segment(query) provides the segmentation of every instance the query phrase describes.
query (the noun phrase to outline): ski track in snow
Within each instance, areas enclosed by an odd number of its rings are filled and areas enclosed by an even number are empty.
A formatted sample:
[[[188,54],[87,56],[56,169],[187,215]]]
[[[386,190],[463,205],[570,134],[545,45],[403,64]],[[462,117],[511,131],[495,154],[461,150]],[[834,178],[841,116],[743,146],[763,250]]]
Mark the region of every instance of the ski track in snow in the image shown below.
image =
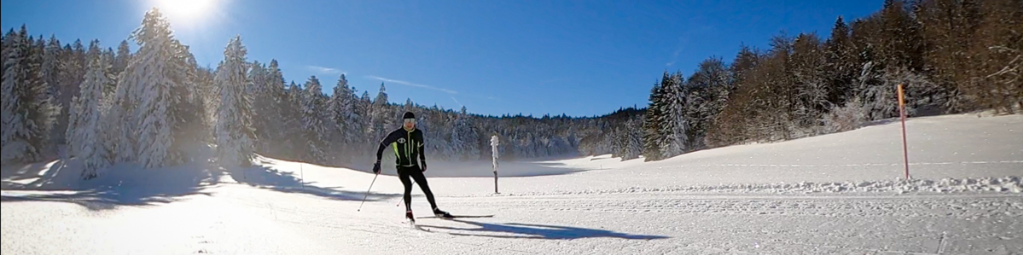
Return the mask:
[[[677,194],[628,194],[595,198],[591,196],[528,196],[493,199],[459,198],[455,205],[461,208],[491,208],[495,211],[510,212],[541,212],[555,214],[584,215],[623,225],[651,226],[643,228],[649,234],[671,233],[683,246],[666,248],[669,253],[679,252],[677,248],[700,247],[700,254],[712,247],[732,247],[724,252],[779,253],[795,252],[800,253],[936,253],[942,238],[925,236],[935,233],[954,233],[943,236],[949,241],[944,251],[954,253],[980,253],[1004,251],[1023,252],[1023,224],[1023,197],[1013,194],[973,195],[948,196],[944,195],[892,197],[882,196],[766,196],[744,195],[695,195],[681,193]],[[990,247],[969,247],[971,242],[984,243]],[[750,240],[743,244],[734,240]],[[655,221],[662,224],[652,224],[648,221]]]
[[[314,228],[373,236],[387,240],[386,244],[374,243],[382,254],[398,254],[406,252],[495,254],[563,254],[616,253],[643,254],[713,253],[727,254],[744,253],[935,254],[944,246],[944,252],[952,254],[1008,254],[1023,250],[1023,221],[1023,197],[1013,194],[994,194],[891,196],[878,196],[702,195],[677,193],[673,194],[626,194],[597,197],[582,195],[523,196],[482,198],[439,197],[448,208],[497,213],[497,217],[486,219],[466,219],[464,224],[441,220],[418,220],[419,225],[433,232],[418,232],[398,220],[400,209],[390,209],[392,219],[375,219],[369,222],[339,222],[327,212],[296,206],[279,205],[273,208],[256,204],[249,205],[263,208],[265,215],[276,223],[301,229]],[[407,251],[393,246],[404,245],[418,247]]]
[[[324,254],[439,254],[776,254],[938,254],[1013,254],[1023,250],[1023,197],[1015,193],[997,192],[982,194],[822,195],[696,194],[685,192],[625,193],[596,196],[584,194],[475,197],[437,197],[447,209],[464,214],[495,213],[497,217],[454,221],[421,218],[417,223],[429,232],[412,229],[400,219],[402,212],[393,199],[367,203],[362,212],[354,212],[359,201],[325,201],[318,197],[279,193],[235,184],[225,184],[209,190],[214,196],[198,195],[178,202],[153,208],[127,208],[97,212],[66,203],[43,203],[44,210],[27,211],[13,203],[3,203],[3,251],[15,254]],[[419,213],[428,211],[421,196],[413,203]],[[52,229],[44,233],[34,233],[31,227]],[[118,243],[139,238],[146,239],[138,243]],[[64,245],[47,246],[54,242]]]

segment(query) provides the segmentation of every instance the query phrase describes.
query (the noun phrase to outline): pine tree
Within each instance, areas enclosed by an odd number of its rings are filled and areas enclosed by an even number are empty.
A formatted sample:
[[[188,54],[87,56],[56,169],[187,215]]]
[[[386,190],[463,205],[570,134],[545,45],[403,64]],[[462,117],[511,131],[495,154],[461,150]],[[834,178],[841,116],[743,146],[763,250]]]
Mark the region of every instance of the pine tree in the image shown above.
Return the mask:
[[[5,37],[6,60],[3,64],[2,83],[0,90],[3,96],[0,122],[0,164],[13,163],[27,163],[42,160],[46,155],[47,149],[52,148],[50,137],[55,119],[60,110],[50,95],[50,88],[44,79],[42,70],[43,54],[42,48],[34,46],[33,39],[28,36],[26,27],[22,26],[18,34],[11,32]]]
[[[293,81],[282,91],[281,100],[281,119],[282,127],[279,131],[281,142],[283,146],[276,146],[282,157],[295,160],[302,160],[309,155],[306,151],[307,144],[303,122],[304,117],[302,99],[305,92]]]
[[[621,136],[623,141],[621,145],[623,148],[620,149],[622,156],[621,155],[622,160],[628,160],[637,158],[640,156],[642,148],[641,130],[639,127],[639,120],[630,116],[626,122],[618,125],[623,127]]]
[[[655,83],[650,96],[648,105],[643,124],[643,154],[646,161],[652,161],[662,159],[661,146],[662,142],[660,129],[662,125],[662,106],[663,88],[660,83]]]
[[[479,134],[476,131],[472,126],[470,120],[471,116],[467,112],[466,106],[462,106],[455,122],[455,125],[451,135],[451,143],[455,152],[459,155],[461,160],[476,160],[480,158],[479,140],[480,140]]]
[[[57,40],[55,36],[51,36],[46,45],[44,56],[42,69],[45,82],[50,85],[50,94],[57,98],[59,97],[61,92],[59,83],[62,73],[62,68],[61,57],[63,53],[59,40]]]
[[[751,107],[753,98],[750,84],[754,77],[755,72],[762,61],[762,56],[757,49],[746,46],[742,46],[728,69],[730,74],[727,85],[730,89],[727,101],[708,129],[706,141],[709,147],[719,147],[734,144],[750,138],[751,128],[749,121],[759,109]]]
[[[362,130],[363,132],[363,137],[365,137],[370,144],[376,144],[371,141],[376,140],[376,138],[372,138],[374,134],[374,122],[372,102],[368,90],[363,92],[359,99],[359,112],[361,116],[363,116],[362,120],[365,124]]]
[[[117,54],[114,60],[114,64],[112,68],[112,73],[118,74],[124,71],[130,61],[132,55],[130,51],[129,44],[127,40],[122,40],[119,45],[117,50]]]
[[[208,109],[205,102],[208,95],[200,95],[201,89],[198,85],[201,77],[196,59],[189,51],[189,46],[181,44],[176,38],[172,43],[174,56],[168,66],[174,71],[171,77],[180,85],[172,87],[171,98],[171,118],[177,121],[172,128],[175,143],[172,148],[176,158],[180,158],[182,162],[190,160],[206,160],[198,157],[203,155],[187,154],[199,148],[208,148],[214,141],[213,134],[214,124],[202,113],[214,110]]]
[[[328,150],[329,134],[329,130],[333,130],[329,121],[329,117],[322,91],[322,87],[317,77],[311,76],[304,86],[304,90],[301,98],[302,114],[302,129],[307,142],[308,156],[308,160],[315,163],[322,164],[326,162],[328,158],[327,154]]]
[[[246,75],[247,71],[246,62],[247,49],[242,45],[240,37],[235,36],[224,51],[225,58],[217,69],[215,81],[220,92],[221,97],[218,112],[218,119],[215,132],[220,162],[227,166],[250,166],[254,157],[255,131],[252,126],[253,115],[250,94],[245,92],[251,82]]]
[[[249,66],[247,75],[249,82],[245,92],[251,97],[252,112],[259,113],[252,116],[253,128],[258,131],[255,136],[259,138],[255,142],[256,151],[265,154],[265,149],[268,143],[272,143],[266,133],[270,130],[269,126],[274,122],[279,120],[271,117],[271,113],[274,109],[273,98],[270,91],[269,71],[264,64],[255,59]]]
[[[98,170],[111,165],[108,147],[106,148],[103,118],[103,105],[104,99],[103,90],[113,82],[109,75],[109,61],[104,54],[90,54],[87,72],[80,87],[81,94],[73,99],[73,106],[70,112],[70,119],[67,131],[67,136],[69,140],[69,154],[80,160],[83,167],[81,178],[85,180],[95,178],[98,174]],[[90,46],[90,53],[99,51],[98,41],[93,41]]]
[[[686,114],[686,95],[683,94],[683,82],[681,73],[669,74],[665,71],[662,84],[665,93],[663,98],[662,113],[662,123],[660,127],[663,141],[661,148],[662,158],[670,158],[682,154],[686,150],[685,146],[686,142],[686,130],[689,126],[688,120]]]
[[[355,102],[356,98],[353,92],[349,86],[346,77],[342,73],[337,84],[334,88],[330,101],[328,103],[332,119],[337,129],[334,133],[338,135],[338,139],[334,144],[338,147],[335,151],[334,155],[340,155],[345,158],[340,159],[346,161],[351,160],[351,145],[354,145],[357,138],[361,131],[361,126],[357,119],[358,115],[356,112]]]
[[[372,103],[371,109],[372,113],[371,125],[372,125],[371,131],[372,137],[383,137],[390,129],[392,122],[390,116],[389,104],[388,97],[384,83],[381,83],[379,91]]]
[[[851,86],[853,80],[858,69],[852,42],[850,37],[851,33],[850,29],[841,16],[836,21],[831,32],[831,36],[825,43],[827,63],[825,69],[828,77],[831,77],[829,88],[830,89],[829,100],[833,105],[844,105],[846,100],[852,95]]]
[[[697,70],[686,83],[686,87],[698,91],[698,93],[687,94],[691,99],[687,99],[690,118],[695,118],[696,121],[689,130],[688,147],[690,151],[708,147],[707,139],[728,101],[735,89],[729,70],[720,58],[709,58],[701,62]]]
[[[180,52],[174,41],[169,25],[160,12],[155,8],[147,12],[140,28],[134,31],[132,36],[140,46],[139,51],[129,64],[122,79],[118,81],[118,106],[114,112],[121,115],[120,139],[118,154],[123,159],[132,160],[147,168],[163,167],[180,163],[185,161],[183,141],[179,140],[181,127],[188,120],[179,118],[181,113],[195,110],[178,108],[187,103],[181,98],[191,96],[183,87],[185,68],[176,58],[180,57]]]
[[[58,143],[62,143],[66,141],[64,131],[67,130],[72,98],[79,94],[79,86],[82,82],[86,72],[87,66],[85,47],[80,40],[77,40],[68,48],[56,51],[55,59],[57,67],[49,71],[55,71],[53,78],[57,82],[50,85],[53,87],[55,101],[62,109],[57,119],[53,140]]]
[[[263,124],[256,126],[259,147],[259,151],[273,155],[277,155],[285,150],[280,145],[280,143],[287,140],[288,127],[296,127],[295,114],[289,114],[294,108],[289,102],[286,84],[276,59],[272,59],[267,68],[267,77],[265,80],[263,101],[256,104],[258,110],[256,119],[260,119]]]

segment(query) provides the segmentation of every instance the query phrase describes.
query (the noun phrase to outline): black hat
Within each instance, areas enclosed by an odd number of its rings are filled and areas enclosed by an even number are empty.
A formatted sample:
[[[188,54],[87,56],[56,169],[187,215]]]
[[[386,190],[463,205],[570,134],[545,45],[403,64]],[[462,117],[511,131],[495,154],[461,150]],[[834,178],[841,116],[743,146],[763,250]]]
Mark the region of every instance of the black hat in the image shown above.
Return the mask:
[[[414,119],[415,117],[413,113],[411,112],[405,112],[403,116],[403,119],[407,119],[411,118]]]

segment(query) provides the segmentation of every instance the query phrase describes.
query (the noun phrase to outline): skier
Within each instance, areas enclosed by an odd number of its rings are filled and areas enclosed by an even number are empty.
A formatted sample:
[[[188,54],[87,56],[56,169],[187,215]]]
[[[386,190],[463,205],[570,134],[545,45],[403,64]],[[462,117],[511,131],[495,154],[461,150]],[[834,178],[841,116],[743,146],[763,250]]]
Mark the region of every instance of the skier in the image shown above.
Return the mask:
[[[416,120],[413,112],[406,112],[403,116],[403,127],[391,132],[381,142],[376,153],[376,161],[373,167],[374,174],[380,174],[380,164],[382,153],[386,146],[391,145],[396,156],[397,172],[400,180],[404,186],[404,201],[406,208],[406,218],[414,222],[413,214],[411,208],[411,197],[412,185],[410,177],[417,182],[429,202],[434,213],[437,217],[448,218],[453,217],[448,213],[441,210],[437,207],[434,197],[428,185],[426,178],[423,173],[428,169],[425,160],[423,137],[422,131],[416,128]],[[418,162],[414,161],[418,157]]]

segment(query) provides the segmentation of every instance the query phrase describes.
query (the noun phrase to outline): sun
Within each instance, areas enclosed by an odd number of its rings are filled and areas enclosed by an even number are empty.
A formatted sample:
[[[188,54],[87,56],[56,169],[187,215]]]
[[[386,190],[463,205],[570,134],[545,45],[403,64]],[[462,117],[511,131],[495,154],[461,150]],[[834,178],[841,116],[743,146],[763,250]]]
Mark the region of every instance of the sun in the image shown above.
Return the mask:
[[[214,0],[156,0],[157,6],[162,12],[170,18],[182,22],[193,22],[206,17],[214,6]]]

